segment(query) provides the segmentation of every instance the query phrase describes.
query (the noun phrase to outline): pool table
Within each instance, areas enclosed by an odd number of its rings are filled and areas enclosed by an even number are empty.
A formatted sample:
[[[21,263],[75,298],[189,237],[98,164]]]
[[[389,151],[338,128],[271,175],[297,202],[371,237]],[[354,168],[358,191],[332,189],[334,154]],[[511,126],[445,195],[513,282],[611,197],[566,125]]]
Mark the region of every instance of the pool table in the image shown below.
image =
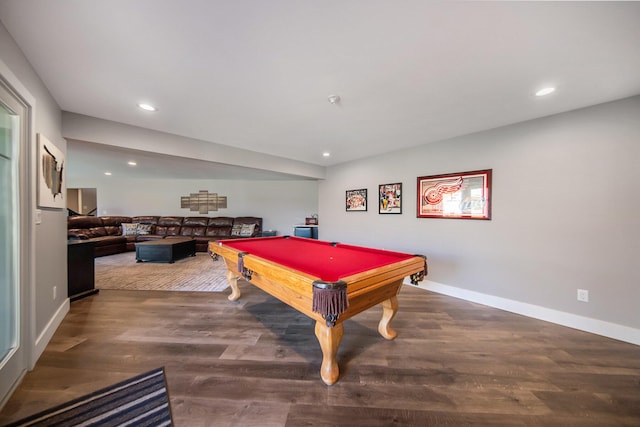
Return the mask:
[[[422,256],[305,238],[286,236],[266,237],[215,241],[209,242],[209,251],[213,259],[223,258],[227,268],[227,276],[231,289],[228,299],[232,301],[239,300],[241,293],[237,281],[242,278],[315,320],[315,333],[321,347],[323,358],[320,373],[322,379],[328,386],[338,381],[339,371],[336,356],[343,334],[343,321],[377,304],[382,304],[382,317],[378,326],[379,333],[386,339],[394,339],[397,333],[389,326],[398,309],[397,295],[406,277],[411,277],[413,284],[423,279],[427,269],[426,258]]]

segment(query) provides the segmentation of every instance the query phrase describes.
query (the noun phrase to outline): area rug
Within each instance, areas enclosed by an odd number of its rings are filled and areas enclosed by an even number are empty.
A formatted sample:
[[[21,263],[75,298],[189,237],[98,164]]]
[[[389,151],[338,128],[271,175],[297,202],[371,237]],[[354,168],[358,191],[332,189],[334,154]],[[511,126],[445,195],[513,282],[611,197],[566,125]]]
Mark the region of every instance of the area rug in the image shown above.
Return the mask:
[[[135,252],[126,252],[118,254],[95,258],[95,288],[100,289],[185,291],[218,292],[225,290],[228,286],[226,275],[226,268],[223,260],[213,261],[207,253],[197,253],[195,257],[187,257],[172,263],[164,263],[148,262],[136,263]]]
[[[170,402],[167,390],[164,368],[159,368],[154,370],[55,407],[9,425],[8,427],[47,426],[87,426],[91,425],[104,427],[121,426],[173,426],[172,420]]]

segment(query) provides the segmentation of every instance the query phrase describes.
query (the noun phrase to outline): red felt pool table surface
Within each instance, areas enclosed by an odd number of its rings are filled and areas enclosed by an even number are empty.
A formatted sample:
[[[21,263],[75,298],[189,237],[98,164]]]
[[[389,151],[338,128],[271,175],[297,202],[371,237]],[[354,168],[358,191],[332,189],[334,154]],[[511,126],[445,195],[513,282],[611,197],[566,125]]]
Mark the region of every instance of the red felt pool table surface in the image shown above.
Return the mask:
[[[311,239],[295,237],[278,236],[253,239],[223,240],[218,243],[252,255],[260,257],[298,271],[306,273],[325,281],[334,282],[342,278],[414,257],[414,255],[403,253]]]

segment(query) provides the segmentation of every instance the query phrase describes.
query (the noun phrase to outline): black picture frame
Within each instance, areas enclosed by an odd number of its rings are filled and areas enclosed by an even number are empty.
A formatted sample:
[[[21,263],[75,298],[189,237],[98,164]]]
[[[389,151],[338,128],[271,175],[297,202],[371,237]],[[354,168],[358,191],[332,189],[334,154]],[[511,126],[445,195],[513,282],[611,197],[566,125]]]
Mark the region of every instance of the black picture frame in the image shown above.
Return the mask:
[[[367,211],[367,189],[356,189],[352,190],[347,190],[345,196],[345,207],[347,212],[355,212],[357,211],[362,212]]]
[[[389,184],[382,184],[378,186],[378,214],[402,214],[402,183],[391,183]]]

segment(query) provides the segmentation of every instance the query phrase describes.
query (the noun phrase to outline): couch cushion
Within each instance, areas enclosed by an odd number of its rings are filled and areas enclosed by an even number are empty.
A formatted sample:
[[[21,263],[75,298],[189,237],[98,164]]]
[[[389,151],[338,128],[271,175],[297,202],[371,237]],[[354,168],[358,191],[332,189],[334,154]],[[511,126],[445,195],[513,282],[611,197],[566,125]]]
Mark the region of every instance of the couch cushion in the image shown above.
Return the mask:
[[[206,227],[202,226],[198,226],[200,227],[194,227],[193,236],[196,237],[201,237],[206,235]]]
[[[161,226],[157,225],[156,227],[155,225],[155,234],[163,236],[166,236],[167,234],[167,227],[165,226]]]
[[[193,227],[182,227],[180,230],[179,235],[182,236],[188,237],[193,235]]]
[[[107,233],[107,235],[114,236],[118,236],[122,235],[122,229],[120,225],[116,226],[106,226],[104,227]]]
[[[99,226],[101,227],[93,227],[88,229],[85,233],[89,238],[93,238],[105,236],[108,236],[108,234],[105,228],[106,227]]]
[[[135,223],[148,224],[157,224],[159,219],[159,216],[135,216],[131,218],[131,222]]]
[[[170,227],[164,227],[164,235],[167,236],[179,236],[180,234],[180,226],[172,226]],[[155,227],[158,228],[160,228],[160,226]],[[161,233],[156,233],[159,234]]]
[[[181,230],[180,235],[185,236],[204,236],[206,231],[206,227],[204,226],[182,226]]]
[[[182,224],[183,220],[183,217],[172,217],[167,216],[163,217],[160,217],[158,221],[158,225],[161,226],[169,227],[171,226],[176,227],[177,225],[178,229]]]
[[[119,226],[123,223],[130,223],[132,222],[131,217],[123,216],[103,216],[99,218],[101,218],[104,226]]]
[[[206,227],[208,224],[209,217],[185,217],[182,222],[182,226],[199,226]]]
[[[229,227],[207,227],[206,230],[205,236],[210,237],[223,238],[227,238],[231,236],[232,226],[227,226]]]
[[[232,217],[210,217],[207,224],[210,228],[212,226],[223,227],[227,227],[231,228],[233,226],[234,222],[234,218]]]
[[[67,222],[67,229],[88,229],[92,227],[100,227],[104,225],[100,217],[90,216],[71,216],[73,217],[68,217]]]

